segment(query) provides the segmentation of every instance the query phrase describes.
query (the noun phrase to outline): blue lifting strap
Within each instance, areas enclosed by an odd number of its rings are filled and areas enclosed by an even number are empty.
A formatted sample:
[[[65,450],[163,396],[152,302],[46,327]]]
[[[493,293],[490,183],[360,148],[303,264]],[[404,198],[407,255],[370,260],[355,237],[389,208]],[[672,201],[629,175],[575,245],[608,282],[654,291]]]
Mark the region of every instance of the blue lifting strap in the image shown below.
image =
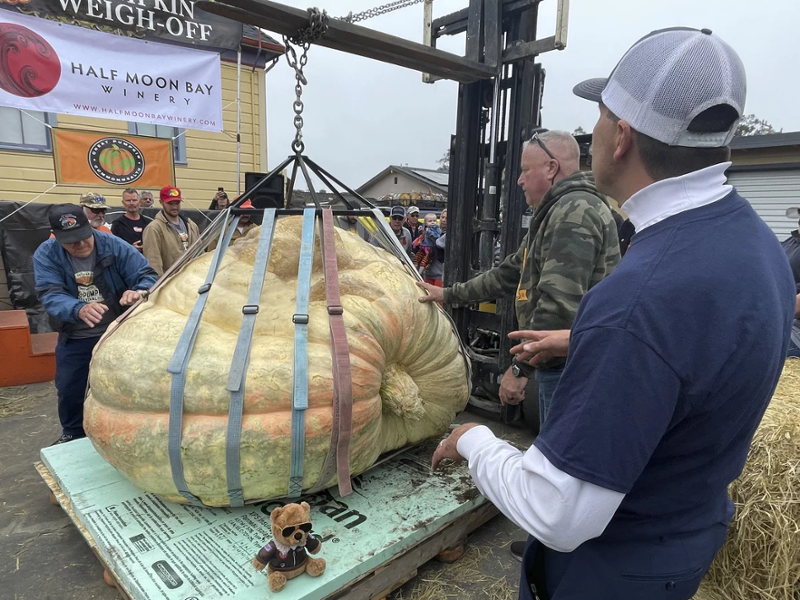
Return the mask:
[[[188,318],[167,370],[172,375],[169,420],[168,450],[173,480],[180,494],[192,504],[202,505],[201,501],[190,492],[185,482],[181,454],[182,424],[186,371],[197,335],[201,318],[208,298],[208,294],[224,254],[238,225],[239,217],[234,217],[222,239],[218,244],[210,263],[208,273],[203,285],[198,290],[198,298]],[[224,220],[227,222],[228,214]]]
[[[241,486],[240,451],[245,384],[253,333],[261,295],[269,260],[275,223],[276,209],[266,209],[264,215],[246,305],[242,307],[243,315],[238,338],[231,365],[227,389],[231,393],[226,442],[226,470],[228,493],[231,506],[238,507],[245,505]]]
[[[315,208],[306,208],[303,212],[303,222],[296,299],[296,311],[292,318],[295,328],[292,423],[291,440],[291,465],[289,487],[289,498],[299,497],[302,491],[305,442],[305,411],[308,407],[308,313],[315,233]]]

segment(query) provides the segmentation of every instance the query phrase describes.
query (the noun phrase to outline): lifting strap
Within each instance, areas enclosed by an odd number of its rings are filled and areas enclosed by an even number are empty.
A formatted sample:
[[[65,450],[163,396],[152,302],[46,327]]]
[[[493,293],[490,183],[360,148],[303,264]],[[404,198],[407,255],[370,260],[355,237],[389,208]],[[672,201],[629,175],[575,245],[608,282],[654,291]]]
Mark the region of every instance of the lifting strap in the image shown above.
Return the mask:
[[[352,426],[352,382],[350,356],[341,302],[336,253],[333,216],[330,208],[323,208],[322,216],[321,244],[323,259],[327,307],[330,329],[334,393],[333,398],[331,439],[330,448],[322,469],[316,489],[324,487],[337,472],[340,497],[344,497],[352,493],[349,464],[349,450]]]
[[[299,262],[295,313],[292,318],[295,328],[291,445],[291,462],[289,488],[289,498],[299,497],[302,491],[305,442],[305,412],[308,407],[308,327],[309,317],[308,313],[315,235],[315,208],[305,208],[303,214],[302,235]]]
[[[198,297],[186,323],[167,370],[172,375],[169,420],[168,450],[173,480],[180,494],[190,503],[203,506],[202,502],[189,491],[184,478],[181,454],[182,424],[186,371],[198,332],[201,318],[207,301],[209,292],[225,252],[238,225],[239,216],[232,219],[228,228],[213,255],[204,284],[198,290]],[[219,237],[221,237],[225,227],[224,223]]]
[[[246,304],[242,308],[243,315],[238,338],[231,365],[227,389],[231,394],[226,441],[226,470],[228,493],[231,506],[240,507],[245,504],[241,487],[240,449],[245,384],[256,317],[259,311],[259,304],[269,260],[275,223],[276,209],[265,210],[253,268],[253,272]]]

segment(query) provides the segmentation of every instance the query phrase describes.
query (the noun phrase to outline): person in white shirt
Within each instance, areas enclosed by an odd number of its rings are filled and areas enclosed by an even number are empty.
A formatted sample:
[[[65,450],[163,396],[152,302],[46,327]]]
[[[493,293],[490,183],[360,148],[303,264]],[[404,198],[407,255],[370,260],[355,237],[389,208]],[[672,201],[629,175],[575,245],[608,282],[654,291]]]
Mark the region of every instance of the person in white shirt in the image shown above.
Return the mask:
[[[613,273],[585,294],[570,332],[520,332],[524,360],[567,354],[567,362],[552,401],[550,412],[534,445],[524,453],[495,437],[488,428],[472,423],[457,428],[440,445],[432,459],[434,469],[443,459],[466,460],[477,488],[507,516],[531,535],[523,560],[519,597],[524,600],[687,600],[692,598],[725,538],[734,510],[726,488],[741,472],[753,436],[780,376],[795,308],[795,290],[789,265],[776,238],[751,207],[726,181],[730,143],[744,109],[746,90],[744,67],[735,50],[708,30],[674,28],[654,32],[638,41],[623,57],[609,78],[579,83],[574,93],[599,104],[600,116],[593,133],[593,168],[598,190],[621,201],[636,230],[629,250]]]

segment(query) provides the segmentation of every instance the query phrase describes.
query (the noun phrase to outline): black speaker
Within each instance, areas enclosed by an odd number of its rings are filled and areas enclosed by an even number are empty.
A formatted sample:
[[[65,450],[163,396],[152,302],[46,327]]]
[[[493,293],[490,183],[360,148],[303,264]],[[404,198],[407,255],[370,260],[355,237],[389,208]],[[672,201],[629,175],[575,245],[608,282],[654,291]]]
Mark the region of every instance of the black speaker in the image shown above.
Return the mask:
[[[261,209],[274,208],[279,209],[284,208],[285,203],[284,190],[284,176],[281,174],[275,174],[272,178],[264,183],[254,191],[249,194],[245,199],[249,199],[255,208]],[[249,190],[258,184],[268,174],[264,173],[245,172],[245,189]]]

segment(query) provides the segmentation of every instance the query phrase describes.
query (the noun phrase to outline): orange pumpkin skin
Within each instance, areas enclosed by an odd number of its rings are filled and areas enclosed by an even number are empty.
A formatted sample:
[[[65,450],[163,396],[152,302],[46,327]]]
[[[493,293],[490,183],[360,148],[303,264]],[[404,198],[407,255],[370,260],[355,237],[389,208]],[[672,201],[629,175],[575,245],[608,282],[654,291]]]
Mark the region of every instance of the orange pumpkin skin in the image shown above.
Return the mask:
[[[437,306],[416,301],[422,292],[393,256],[337,229],[336,242],[342,302],[352,369],[353,415],[350,467],[353,477],[369,468],[382,453],[442,435],[469,398],[468,364],[449,321]],[[172,501],[184,502],[173,484],[167,448],[171,375],[165,371],[209,267],[210,252],[194,260],[162,286],[115,331],[110,331],[93,354],[84,428],[100,454],[138,486]],[[300,217],[279,218],[253,336],[244,401],[244,414],[240,450],[242,487],[246,501],[282,497],[288,493],[293,383],[294,315],[300,239]],[[212,287],[187,372],[181,449],[185,479],[190,490],[207,505],[228,506],[225,449],[230,394],[225,389],[251,276],[260,228],[254,228],[228,249]],[[305,414],[304,490],[315,486],[329,448],[332,420],[333,384],[329,326],[319,245],[316,241],[309,312],[309,408]]]

